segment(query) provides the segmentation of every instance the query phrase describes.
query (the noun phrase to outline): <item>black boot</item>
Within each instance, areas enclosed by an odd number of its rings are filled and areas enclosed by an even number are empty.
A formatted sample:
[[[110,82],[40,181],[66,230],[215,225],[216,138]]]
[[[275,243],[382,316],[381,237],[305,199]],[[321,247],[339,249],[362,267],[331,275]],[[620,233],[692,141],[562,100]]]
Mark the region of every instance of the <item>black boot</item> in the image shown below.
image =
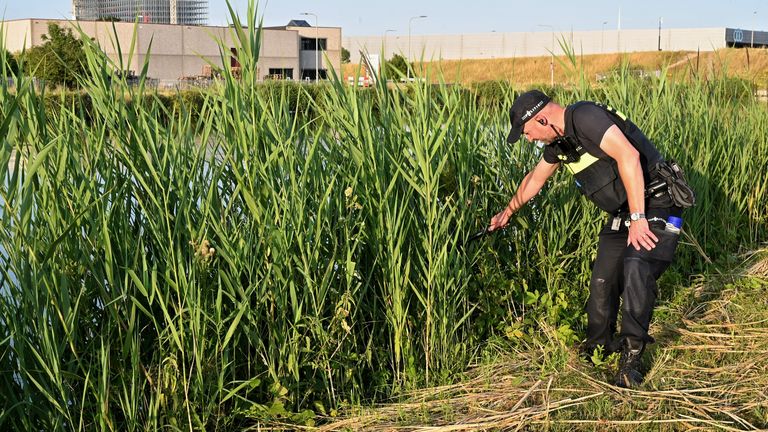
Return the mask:
[[[638,387],[642,382],[644,377],[641,371],[641,359],[643,351],[643,347],[634,349],[627,344],[622,351],[619,363],[619,369],[615,381],[615,385],[619,387],[630,388]]]

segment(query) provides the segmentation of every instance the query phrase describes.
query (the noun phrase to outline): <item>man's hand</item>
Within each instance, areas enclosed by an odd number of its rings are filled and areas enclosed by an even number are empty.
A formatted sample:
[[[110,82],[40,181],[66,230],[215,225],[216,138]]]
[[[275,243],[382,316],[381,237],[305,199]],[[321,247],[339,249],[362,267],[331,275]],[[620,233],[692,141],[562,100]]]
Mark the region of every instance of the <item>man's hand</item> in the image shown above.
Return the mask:
[[[628,240],[627,244],[633,246],[636,250],[640,250],[642,246],[649,251],[653,249],[658,241],[657,236],[652,232],[646,219],[643,218],[636,221],[631,221],[629,228]]]
[[[504,210],[493,217],[489,226],[489,231],[494,231],[498,229],[504,228],[508,223],[512,213],[508,207],[504,209]]]
[[[511,216],[540,191],[545,183],[555,172],[561,166],[557,163],[553,164],[548,163],[542,158],[533,170],[524,177],[518,189],[505,209],[492,218],[488,230],[493,231],[503,228],[507,225]]]

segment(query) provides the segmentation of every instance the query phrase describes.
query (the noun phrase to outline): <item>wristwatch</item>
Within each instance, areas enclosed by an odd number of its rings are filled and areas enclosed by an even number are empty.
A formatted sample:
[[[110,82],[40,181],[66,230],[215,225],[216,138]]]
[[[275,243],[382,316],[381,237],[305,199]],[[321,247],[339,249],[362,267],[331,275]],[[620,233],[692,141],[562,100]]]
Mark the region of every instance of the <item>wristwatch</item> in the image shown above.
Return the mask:
[[[631,213],[630,216],[630,220],[633,221],[637,221],[641,219],[645,219],[645,214],[643,213]]]

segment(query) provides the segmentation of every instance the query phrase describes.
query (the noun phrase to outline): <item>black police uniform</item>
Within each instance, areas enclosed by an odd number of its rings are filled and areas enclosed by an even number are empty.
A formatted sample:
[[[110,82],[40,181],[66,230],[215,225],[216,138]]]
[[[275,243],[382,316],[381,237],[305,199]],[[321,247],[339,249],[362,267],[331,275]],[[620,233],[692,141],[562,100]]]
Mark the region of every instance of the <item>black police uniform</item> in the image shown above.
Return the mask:
[[[565,109],[565,138],[545,147],[543,157],[549,164],[562,163],[574,176],[579,190],[600,208],[609,213],[606,224],[600,232],[597,257],[594,263],[587,306],[588,324],[585,348],[589,351],[601,344],[610,352],[625,348],[640,350],[654,339],[647,333],[657,294],[656,281],[672,262],[680,235],[665,230],[665,220],[670,216],[681,216],[682,209],[674,205],[668,194],[660,194],[645,201],[645,214],[651,229],[660,240],[650,252],[643,247],[639,251],[627,244],[628,232],[628,211],[627,196],[616,162],[599,147],[603,136],[609,127],[616,124],[639,153],[646,188],[654,180],[651,176],[652,166],[665,161],[656,148],[640,130],[622,114],[608,107],[591,102],[578,102]],[[613,340],[621,297],[622,318],[620,338]]]

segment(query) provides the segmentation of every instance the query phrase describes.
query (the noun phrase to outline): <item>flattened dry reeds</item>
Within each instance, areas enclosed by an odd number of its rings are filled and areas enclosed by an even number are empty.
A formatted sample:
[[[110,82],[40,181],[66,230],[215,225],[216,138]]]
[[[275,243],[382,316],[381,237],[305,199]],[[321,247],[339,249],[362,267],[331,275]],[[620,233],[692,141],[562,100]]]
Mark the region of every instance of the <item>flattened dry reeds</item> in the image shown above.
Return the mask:
[[[540,346],[526,351],[520,351],[498,363],[475,368],[462,384],[427,389],[409,394],[403,402],[380,406],[321,427],[320,431],[347,430],[385,431],[390,430],[430,431],[564,429],[720,430],[737,431],[764,429],[768,426],[768,309],[758,307],[768,289],[768,282],[752,283],[752,276],[761,275],[766,262],[764,252],[753,257],[735,282],[707,281],[702,288],[719,297],[695,306],[672,318],[676,323],[655,323],[655,331],[665,326],[670,340],[660,342],[650,356],[651,365],[641,389],[622,389],[605,382],[606,377],[571,353],[559,371],[543,374],[548,358],[552,357],[551,347]],[[700,285],[689,288],[701,298],[707,298]]]

